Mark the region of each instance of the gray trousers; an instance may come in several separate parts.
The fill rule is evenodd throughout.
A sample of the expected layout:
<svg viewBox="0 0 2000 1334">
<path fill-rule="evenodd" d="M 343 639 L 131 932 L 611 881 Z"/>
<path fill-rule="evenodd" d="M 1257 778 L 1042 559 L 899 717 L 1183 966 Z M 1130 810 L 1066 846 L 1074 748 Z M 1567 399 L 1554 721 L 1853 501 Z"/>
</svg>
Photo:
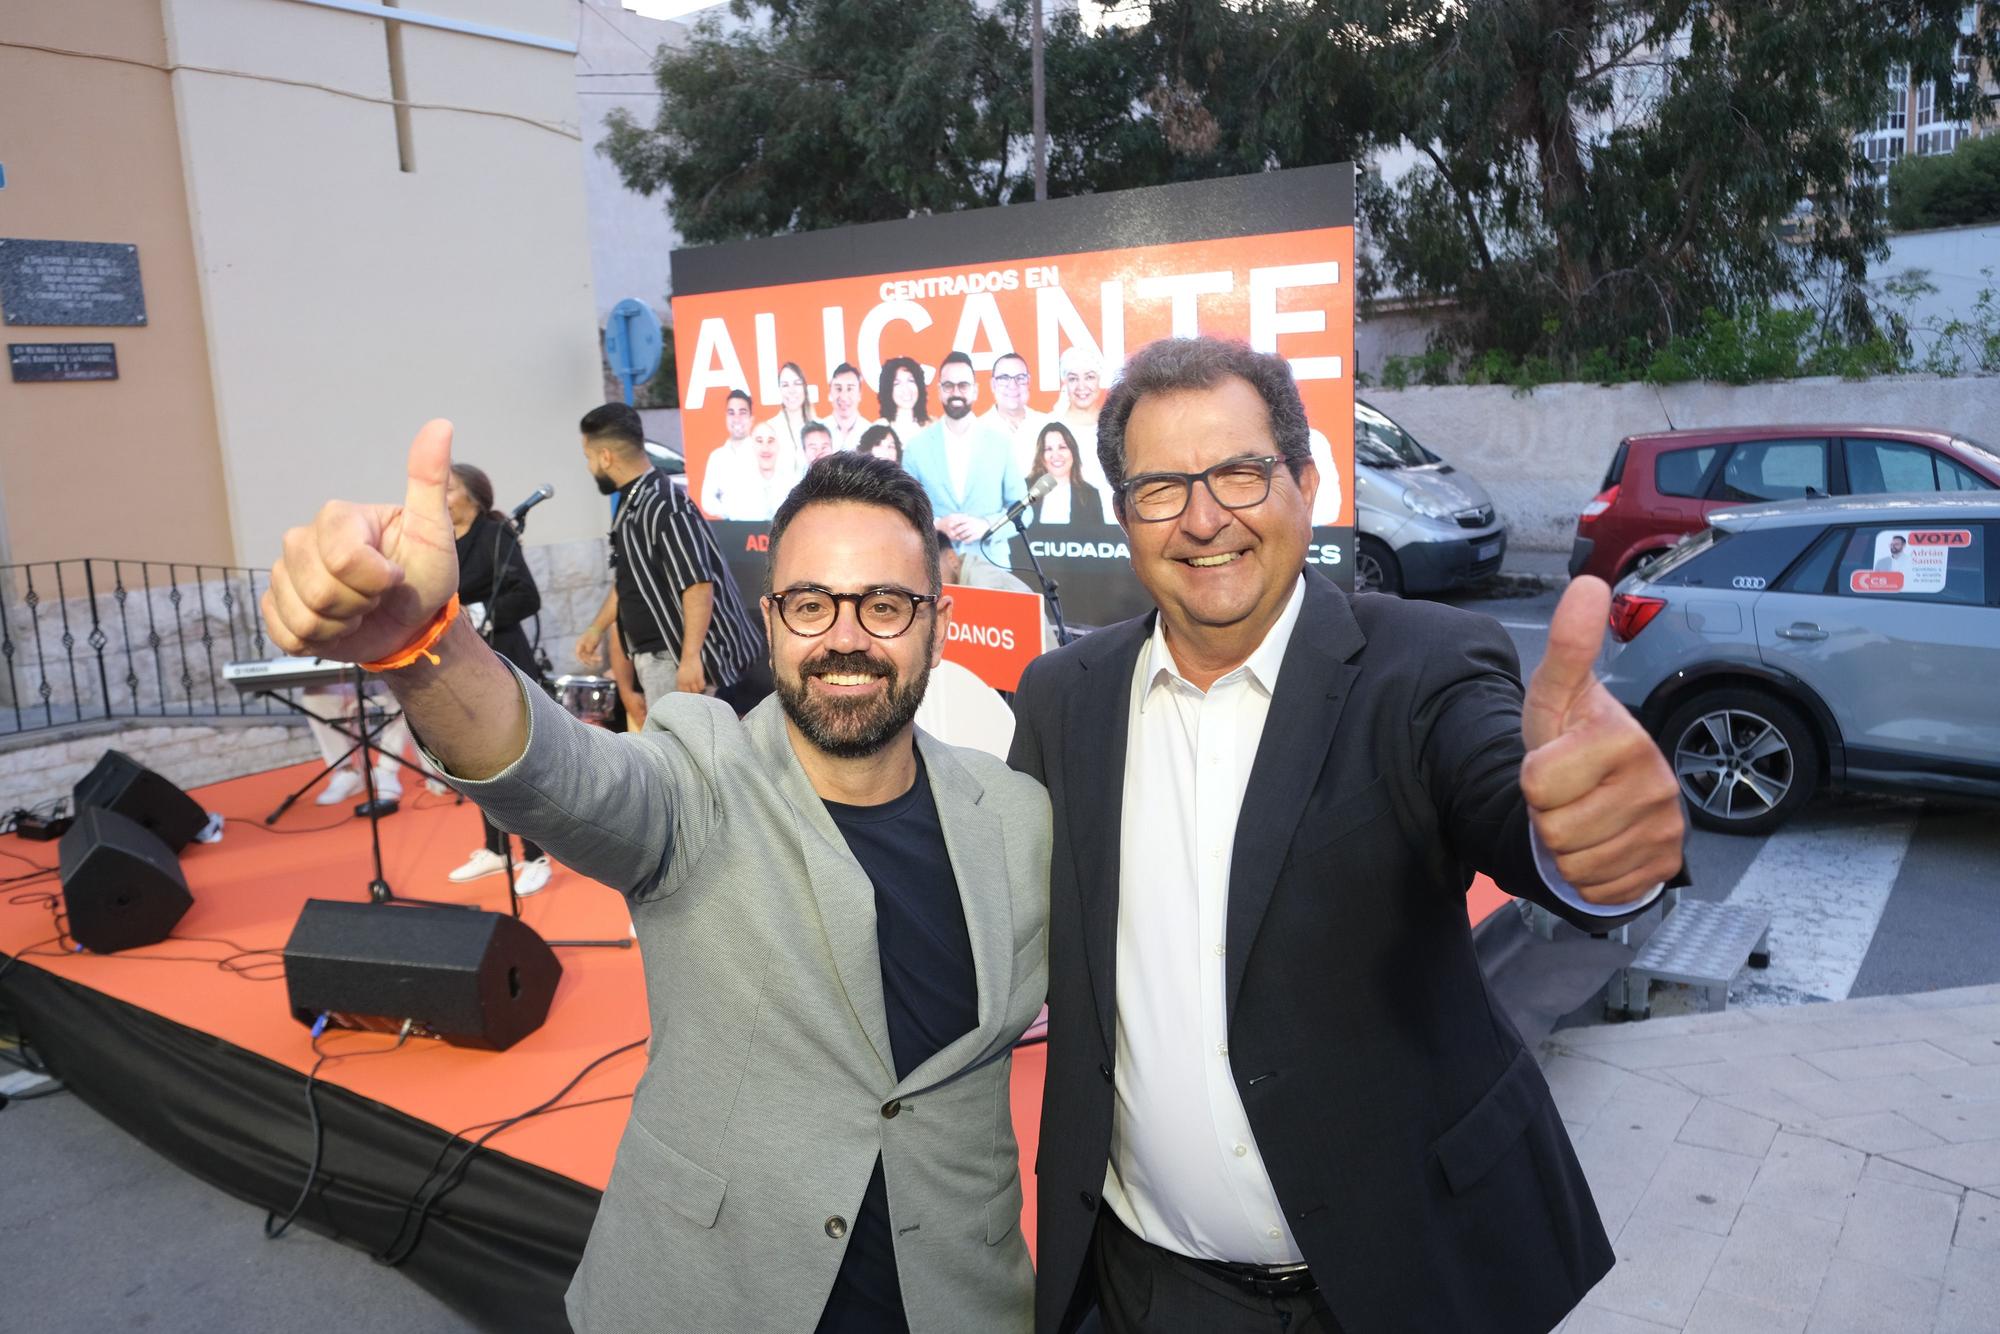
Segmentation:
<svg viewBox="0 0 2000 1334">
<path fill-rule="evenodd" d="M 657 651 L 632 654 L 631 659 L 640 688 L 649 710 L 662 698 L 675 691 L 678 669 L 677 657 L 671 650 L 664 649 Z"/>
</svg>

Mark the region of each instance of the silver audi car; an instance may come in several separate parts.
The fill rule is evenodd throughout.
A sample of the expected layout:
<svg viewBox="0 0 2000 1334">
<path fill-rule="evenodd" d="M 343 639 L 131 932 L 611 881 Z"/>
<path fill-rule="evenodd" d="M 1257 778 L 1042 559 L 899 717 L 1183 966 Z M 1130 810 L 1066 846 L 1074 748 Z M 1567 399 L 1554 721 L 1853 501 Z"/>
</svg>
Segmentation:
<svg viewBox="0 0 2000 1334">
<path fill-rule="evenodd" d="M 1612 694 L 1638 715 L 1673 764 L 1695 822 L 1712 829 L 1759 834 L 1782 824 L 1822 783 L 2000 800 L 2000 496 L 1975 492 L 1812 499 L 1716 511 L 1705 528 L 1619 584 L 1613 599 L 1610 641 L 1599 673 Z"/>
</svg>

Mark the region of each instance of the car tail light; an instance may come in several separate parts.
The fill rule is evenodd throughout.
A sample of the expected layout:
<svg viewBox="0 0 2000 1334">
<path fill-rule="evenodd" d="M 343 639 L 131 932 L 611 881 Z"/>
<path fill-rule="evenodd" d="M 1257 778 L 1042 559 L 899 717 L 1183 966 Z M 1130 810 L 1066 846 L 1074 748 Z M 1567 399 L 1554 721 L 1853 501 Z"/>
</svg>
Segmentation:
<svg viewBox="0 0 2000 1334">
<path fill-rule="evenodd" d="M 1614 484 L 1604 490 L 1583 508 L 1579 517 L 1579 522 L 1587 524 L 1604 513 L 1615 504 L 1619 493 L 1619 486 Z"/>
<path fill-rule="evenodd" d="M 1666 606 L 1666 599 L 1623 593 L 1613 596 L 1609 618 L 1609 625 L 1612 636 L 1620 643 L 1628 643 L 1647 627 Z"/>
</svg>

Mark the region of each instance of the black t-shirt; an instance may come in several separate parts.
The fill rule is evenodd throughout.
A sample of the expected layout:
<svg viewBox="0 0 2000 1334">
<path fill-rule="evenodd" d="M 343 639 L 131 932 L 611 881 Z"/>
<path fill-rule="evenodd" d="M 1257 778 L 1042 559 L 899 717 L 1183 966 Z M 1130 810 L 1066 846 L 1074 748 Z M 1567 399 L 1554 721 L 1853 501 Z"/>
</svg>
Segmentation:
<svg viewBox="0 0 2000 1334">
<path fill-rule="evenodd" d="M 879 806 L 857 807 L 826 801 L 824 805 L 875 889 L 878 947 L 889 1036 L 899 1081 L 977 1024 L 978 990 L 970 937 L 933 796 L 920 753 L 915 784 L 906 794 Z M 907 1329 L 897 1275 L 884 1176 L 879 1158 L 861 1206 L 853 1220 L 843 1263 L 818 1326 L 819 1334 L 876 1334 Z"/>
</svg>

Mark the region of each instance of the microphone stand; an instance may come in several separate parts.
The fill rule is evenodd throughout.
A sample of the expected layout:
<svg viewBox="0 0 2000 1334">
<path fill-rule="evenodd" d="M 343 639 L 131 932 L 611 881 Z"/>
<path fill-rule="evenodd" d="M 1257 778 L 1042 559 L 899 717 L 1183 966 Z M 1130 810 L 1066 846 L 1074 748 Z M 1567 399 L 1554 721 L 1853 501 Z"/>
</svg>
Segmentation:
<svg viewBox="0 0 2000 1334">
<path fill-rule="evenodd" d="M 1063 616 L 1059 595 L 1059 584 L 1047 576 L 1040 563 L 1023 521 L 1026 509 L 1013 516 L 1011 523 L 1021 537 L 1033 573 L 1042 590 L 1059 647 L 1065 646 L 1072 641 Z"/>
</svg>

